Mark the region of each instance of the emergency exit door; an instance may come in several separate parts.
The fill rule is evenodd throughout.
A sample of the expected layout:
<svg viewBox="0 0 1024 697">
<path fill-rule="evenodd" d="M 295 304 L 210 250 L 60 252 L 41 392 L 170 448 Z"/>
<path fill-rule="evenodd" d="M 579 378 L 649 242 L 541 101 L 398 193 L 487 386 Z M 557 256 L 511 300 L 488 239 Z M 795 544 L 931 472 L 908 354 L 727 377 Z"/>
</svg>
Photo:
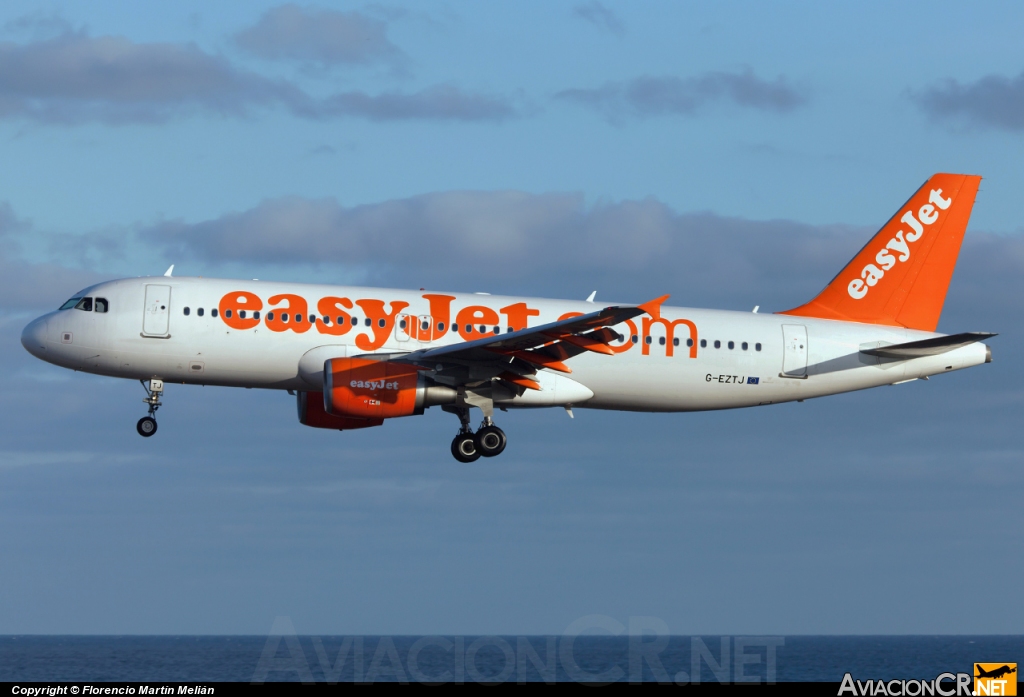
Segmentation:
<svg viewBox="0 0 1024 697">
<path fill-rule="evenodd" d="M 404 314 L 398 316 L 395 325 L 395 340 L 402 342 L 408 341 L 411 338 L 415 338 L 420 342 L 427 343 L 431 341 L 434 337 L 433 321 L 431 315 L 420 315 L 420 316 Z"/>
</svg>

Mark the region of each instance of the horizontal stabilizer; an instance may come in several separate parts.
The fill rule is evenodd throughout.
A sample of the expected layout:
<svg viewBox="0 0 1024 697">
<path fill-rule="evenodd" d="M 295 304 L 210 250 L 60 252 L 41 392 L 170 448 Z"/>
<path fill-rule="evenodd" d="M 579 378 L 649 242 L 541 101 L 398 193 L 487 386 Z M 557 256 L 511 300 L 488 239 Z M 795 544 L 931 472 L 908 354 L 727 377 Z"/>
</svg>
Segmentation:
<svg viewBox="0 0 1024 697">
<path fill-rule="evenodd" d="M 998 335 L 994 333 L 980 332 L 968 332 L 876 348 L 860 350 L 863 354 L 885 358 L 908 359 L 926 356 L 938 355 Z"/>
</svg>

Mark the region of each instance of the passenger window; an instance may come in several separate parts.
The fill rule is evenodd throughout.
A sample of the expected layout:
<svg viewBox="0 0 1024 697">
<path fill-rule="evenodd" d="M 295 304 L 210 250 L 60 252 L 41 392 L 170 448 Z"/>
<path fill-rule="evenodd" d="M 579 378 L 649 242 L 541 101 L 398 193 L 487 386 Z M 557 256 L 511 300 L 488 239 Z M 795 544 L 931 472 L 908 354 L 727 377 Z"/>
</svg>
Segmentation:
<svg viewBox="0 0 1024 697">
<path fill-rule="evenodd" d="M 93 307 L 93 299 L 90 297 L 85 297 L 80 300 L 75 307 L 75 309 L 86 311 L 92 311 Z"/>
<path fill-rule="evenodd" d="M 288 313 L 282 313 L 281 318 L 282 323 L 286 323 L 289 322 L 290 316 Z"/>
<path fill-rule="evenodd" d="M 445 323 L 443 322 L 439 322 L 437 326 L 439 332 L 443 332 L 445 329 Z M 428 323 L 424 322 L 424 329 L 428 329 Z"/>
<path fill-rule="evenodd" d="M 339 315 L 336 319 L 336 324 L 340 326 L 344 325 L 344 317 L 340 316 Z"/>
<path fill-rule="evenodd" d="M 511 333 L 515 330 L 511 327 L 506 327 L 506 333 Z M 620 339 L 621 341 L 621 336 Z"/>
<path fill-rule="evenodd" d="M 382 318 L 378 320 L 378 326 L 383 329 L 386 325 L 386 320 Z"/>
<path fill-rule="evenodd" d="M 104 298 L 96 298 L 94 308 L 95 312 L 104 313 L 108 312 L 108 301 Z"/>
<path fill-rule="evenodd" d="M 493 332 L 495 334 L 500 334 L 501 328 L 500 330 L 500 326 L 495 326 Z"/>
<path fill-rule="evenodd" d="M 407 325 L 407 321 L 403 318 L 399 323 L 400 330 L 401 329 L 406 329 Z"/>
<path fill-rule="evenodd" d="M 748 343 L 746 342 L 742 342 L 741 347 L 744 351 L 748 350 Z"/>
<path fill-rule="evenodd" d="M 680 344 L 680 342 L 678 338 L 673 338 L 673 346 L 679 346 Z"/>
<path fill-rule="evenodd" d="M 694 343 L 693 339 L 692 338 L 688 338 L 686 342 L 687 347 L 692 347 Z"/>
<path fill-rule="evenodd" d="M 706 339 L 701 339 L 700 342 L 700 346 L 701 348 L 705 348 L 707 347 L 707 343 Z"/>
<path fill-rule="evenodd" d="M 225 318 L 231 318 L 232 316 L 232 310 L 228 309 L 224 311 L 224 314 Z"/>
<path fill-rule="evenodd" d="M 212 310 L 211 308 L 211 316 L 215 318 L 218 317 L 218 310 L 217 308 L 213 308 Z"/>
<path fill-rule="evenodd" d="M 324 324 L 326 325 L 330 325 L 331 321 L 330 317 L 325 315 L 322 319 Z"/>
<path fill-rule="evenodd" d="M 202 308 L 198 308 L 197 311 L 197 315 L 200 317 L 204 316 L 204 309 Z"/>
<path fill-rule="evenodd" d="M 760 343 L 756 343 L 755 346 L 755 350 L 757 351 L 761 351 L 762 349 L 762 347 Z"/>
<path fill-rule="evenodd" d="M 302 323 L 303 321 L 303 317 L 300 313 L 295 313 L 294 316 L 294 322 L 297 323 Z"/>
<path fill-rule="evenodd" d="M 465 329 L 466 333 L 472 334 L 473 329 L 472 325 L 467 324 Z"/>
<path fill-rule="evenodd" d="M 659 337 L 659 344 L 663 346 L 666 344 L 666 338 L 664 337 Z"/>
<path fill-rule="evenodd" d="M 274 312 L 272 312 L 272 311 L 267 313 L 266 319 L 269 323 L 270 322 L 274 320 Z"/>
<path fill-rule="evenodd" d="M 253 317 L 255 320 L 259 320 L 260 318 L 260 311 L 254 311 L 253 313 Z"/>
<path fill-rule="evenodd" d="M 183 308 L 183 313 L 185 316 L 189 316 L 190 314 L 190 308 L 186 306 L 186 307 Z"/>
<path fill-rule="evenodd" d="M 310 314 L 309 316 L 309 320 L 310 324 L 315 324 L 316 318 L 317 317 L 313 314 Z"/>
<path fill-rule="evenodd" d="M 365 326 L 369 327 L 372 323 L 370 318 L 365 318 L 364 322 Z"/>
<path fill-rule="evenodd" d="M 351 316 L 351 322 L 352 326 L 357 326 L 359 322 L 358 317 L 353 316 L 352 318 Z"/>
<path fill-rule="evenodd" d="M 644 340 L 645 344 L 650 345 L 652 342 L 652 337 L 648 335 L 649 336 L 645 336 Z"/>
<path fill-rule="evenodd" d="M 718 349 L 721 347 L 721 343 L 719 340 L 715 340 L 714 343 L 714 348 Z"/>
<path fill-rule="evenodd" d="M 238 310 L 238 315 L 240 319 L 245 319 L 247 315 L 246 311 L 244 310 Z"/>
<path fill-rule="evenodd" d="M 734 349 L 735 345 L 733 341 L 729 341 L 728 343 L 728 347 L 730 350 Z"/>
<path fill-rule="evenodd" d="M 482 325 L 480 325 L 479 328 L 479 333 L 484 334 L 487 332 L 486 326 Z"/>
<path fill-rule="evenodd" d="M 633 344 L 637 344 L 639 340 L 638 336 L 634 334 L 634 335 L 631 336 L 631 341 Z"/>
</svg>

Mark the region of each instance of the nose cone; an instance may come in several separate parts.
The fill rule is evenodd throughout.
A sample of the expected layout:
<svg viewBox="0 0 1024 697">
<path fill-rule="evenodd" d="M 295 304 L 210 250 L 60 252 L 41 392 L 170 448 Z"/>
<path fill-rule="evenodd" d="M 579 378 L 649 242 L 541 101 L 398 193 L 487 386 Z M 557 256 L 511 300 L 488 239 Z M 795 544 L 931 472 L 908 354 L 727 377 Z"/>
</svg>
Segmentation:
<svg viewBox="0 0 1024 697">
<path fill-rule="evenodd" d="M 47 325 L 48 317 L 43 316 L 37 319 L 28 324 L 23 331 L 21 337 L 21 343 L 28 352 L 37 357 L 45 360 L 47 351 L 46 341 L 47 335 Z"/>
</svg>

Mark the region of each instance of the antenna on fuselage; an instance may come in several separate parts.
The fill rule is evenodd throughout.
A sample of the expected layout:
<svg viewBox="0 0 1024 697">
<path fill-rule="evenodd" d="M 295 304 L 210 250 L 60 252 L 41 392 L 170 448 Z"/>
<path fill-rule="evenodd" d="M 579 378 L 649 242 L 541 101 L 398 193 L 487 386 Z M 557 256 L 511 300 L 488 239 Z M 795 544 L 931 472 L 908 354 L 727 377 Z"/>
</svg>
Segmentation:
<svg viewBox="0 0 1024 697">
<path fill-rule="evenodd" d="M 165 277 L 172 277 L 172 273 L 174 268 L 174 264 L 172 264 L 163 275 Z"/>
<path fill-rule="evenodd" d="M 590 294 L 586 300 L 586 302 L 588 302 L 593 303 L 596 296 L 596 290 Z"/>
</svg>

